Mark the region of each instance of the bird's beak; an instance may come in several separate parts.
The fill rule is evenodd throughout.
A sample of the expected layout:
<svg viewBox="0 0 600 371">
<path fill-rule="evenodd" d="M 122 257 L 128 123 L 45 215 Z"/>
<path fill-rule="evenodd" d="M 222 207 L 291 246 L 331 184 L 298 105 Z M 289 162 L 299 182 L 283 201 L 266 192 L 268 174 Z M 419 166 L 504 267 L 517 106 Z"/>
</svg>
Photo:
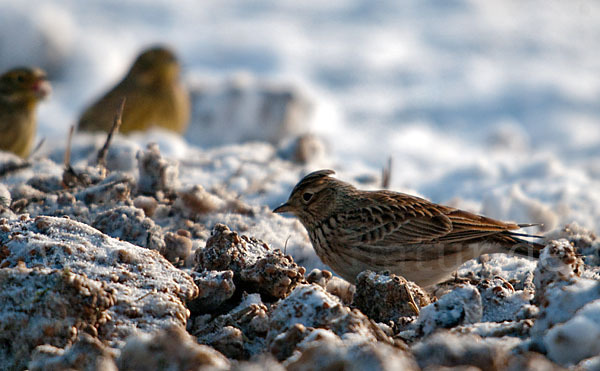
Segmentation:
<svg viewBox="0 0 600 371">
<path fill-rule="evenodd" d="M 273 210 L 274 214 L 275 213 L 292 212 L 292 208 L 290 204 L 286 202 L 281 205 Z"/>
</svg>

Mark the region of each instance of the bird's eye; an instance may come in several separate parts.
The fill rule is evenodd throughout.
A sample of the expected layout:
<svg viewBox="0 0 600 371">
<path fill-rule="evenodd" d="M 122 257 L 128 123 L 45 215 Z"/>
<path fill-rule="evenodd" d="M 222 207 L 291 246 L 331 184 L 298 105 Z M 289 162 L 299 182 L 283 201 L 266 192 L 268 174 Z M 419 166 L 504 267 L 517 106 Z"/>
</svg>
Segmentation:
<svg viewBox="0 0 600 371">
<path fill-rule="evenodd" d="M 25 76 L 21 74 L 20 74 L 16 76 L 16 80 L 21 83 L 25 82 Z"/>
<path fill-rule="evenodd" d="M 305 192 L 302 196 L 303 200 L 306 202 L 310 201 L 313 196 L 313 193 L 307 192 Z"/>
</svg>

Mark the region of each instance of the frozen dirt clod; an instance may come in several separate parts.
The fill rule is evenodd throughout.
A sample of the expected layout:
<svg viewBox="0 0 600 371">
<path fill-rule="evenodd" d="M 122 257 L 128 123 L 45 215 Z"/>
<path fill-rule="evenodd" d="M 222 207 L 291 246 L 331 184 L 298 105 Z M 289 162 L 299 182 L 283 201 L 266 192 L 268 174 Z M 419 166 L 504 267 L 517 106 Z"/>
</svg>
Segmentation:
<svg viewBox="0 0 600 371">
<path fill-rule="evenodd" d="M 222 271 L 227 270 L 233 271 L 235 285 L 243 285 L 245 290 L 255 292 L 260 292 L 274 298 L 285 298 L 299 283 L 304 281 L 305 268 L 298 266 L 290 256 L 285 255 L 279 250 L 273 250 L 265 243 L 252 237 L 240 236 L 224 225 L 218 223 L 214 228 L 211 236 L 208 240 L 205 247 L 196 251 L 195 259 L 197 264 L 195 271 L 212 270 Z"/>
<path fill-rule="evenodd" d="M 455 327 L 449 330 L 451 333 L 460 334 L 472 334 L 480 336 L 483 338 L 488 337 L 495 337 L 500 338 L 506 336 L 519 337 L 517 338 L 525 339 L 529 337 L 531 328 L 532 328 L 534 322 L 530 319 L 524 319 L 526 320 L 495 322 L 482 322 Z"/>
<path fill-rule="evenodd" d="M 131 243 L 135 245 L 160 252 L 165 250 L 165 243 L 161 227 L 156 225 L 152 219 L 146 217 L 143 210 L 130 206 L 120 206 L 97 214 L 91 226 L 112 237 L 120 239 Z"/>
<path fill-rule="evenodd" d="M 352 303 L 356 289 L 355 285 L 352 284 L 347 281 L 335 276 L 330 272 L 331 271 L 314 268 L 306 277 L 307 283 L 315 283 L 322 287 L 328 292 L 338 297 L 346 305 L 350 305 Z"/>
<path fill-rule="evenodd" d="M 151 334 L 141 334 L 128 339 L 117 360 L 117 364 L 120 371 L 131 370 L 199 370 L 205 368 L 213 370 L 228 370 L 231 364 L 222 354 L 208 346 L 199 344 L 183 329 L 177 326 L 171 326 Z"/>
<path fill-rule="evenodd" d="M 263 354 L 256 357 L 249 361 L 245 361 L 237 362 L 231 365 L 231 371 L 266 371 L 264 370 L 273 371 L 286 371 L 286 369 L 275 359 L 271 356 L 267 354 Z"/>
<path fill-rule="evenodd" d="M 411 371 L 420 369 L 412 356 L 406 352 L 388 344 L 367 342 L 361 343 L 346 343 L 338 338 L 326 337 L 303 345 L 299 355 L 294 357 L 285 362 L 288 371 L 304 371 L 319 369 L 354 370 L 358 371 L 363 370 L 402 370 Z"/>
<path fill-rule="evenodd" d="M 259 294 L 251 294 L 244 297 L 241 303 L 227 313 L 211 319 L 204 317 L 196 317 L 195 321 L 189 325 L 190 333 L 198 337 L 198 342 L 212 346 L 230 358 L 237 359 L 246 359 L 264 352 L 265 340 L 269 326 L 268 308 L 262 303 Z"/>
<path fill-rule="evenodd" d="M 173 193 L 179 186 L 178 174 L 179 176 L 178 164 L 163 157 L 160 152 L 158 144 L 154 143 L 150 143 L 147 147 L 146 151 L 140 151 L 137 156 L 138 160 L 139 175 L 138 186 L 138 192 L 147 195 L 156 195 L 160 196 Z"/>
<path fill-rule="evenodd" d="M 135 186 L 135 181 L 132 175 L 126 173 L 114 172 L 109 175 L 101 181 L 96 184 L 75 191 L 74 196 L 75 198 L 84 202 L 88 205 L 100 205 L 104 204 L 108 205 L 125 204 L 130 204 L 130 197 L 131 191 Z"/>
<path fill-rule="evenodd" d="M 22 262 L 13 267 L 5 267 L 0 270 L 0 340 L 0 365 L 12 369 L 20 369 L 25 367 L 30 359 L 30 353 L 37 345 L 46 344 L 58 347 L 64 347 L 73 343 L 79 332 L 87 329 L 100 327 L 110 320 L 110 315 L 106 311 L 117 302 L 113 290 L 106 283 L 89 279 L 84 275 L 74 273 L 67 268 L 62 269 L 42 268 L 27 268 Z"/>
<path fill-rule="evenodd" d="M 504 370 L 506 361 L 510 358 L 509 351 L 521 341 L 515 338 L 494 339 L 496 338 L 484 339 L 475 335 L 463 335 L 453 334 L 447 331 L 439 331 L 432 335 L 417 343 L 412 347 L 412 351 L 419 365 L 422 369 L 438 369 L 438 367 L 445 367 L 474 366 L 482 370 Z"/>
<path fill-rule="evenodd" d="M 267 344 L 270 345 L 279 336 L 285 337 L 288 330 L 294 331 L 295 324 L 300 324 L 307 328 L 321 328 L 330 330 L 343 339 L 361 339 L 361 341 L 379 341 L 394 344 L 393 340 L 387 335 L 371 320 L 358 310 L 353 310 L 343 305 L 339 299 L 325 291 L 322 286 L 314 285 L 300 285 L 286 298 L 278 302 L 271 313 L 269 331 L 267 337 Z"/>
<path fill-rule="evenodd" d="M 12 197 L 10 192 L 6 186 L 2 183 L 0 183 L 0 208 L 5 208 L 9 207 L 12 201 Z"/>
<path fill-rule="evenodd" d="M 190 238 L 191 234 L 187 231 L 183 230 L 179 230 L 174 233 L 172 232 L 166 232 L 164 235 L 164 239 L 165 245 L 163 249 L 159 251 L 167 260 L 176 265 L 182 265 L 191 254 L 193 244 Z"/>
<path fill-rule="evenodd" d="M 550 241 L 546 247 L 541 252 L 534 274 L 533 282 L 536 290 L 534 300 L 537 303 L 544 303 L 547 289 L 556 285 L 566 285 L 575 281 L 582 274 L 583 268 L 583 263 L 580 257 L 576 253 L 574 248 L 565 238 L 557 241 Z"/>
<path fill-rule="evenodd" d="M 496 277 L 492 279 L 484 279 L 476 286 L 481 295 L 483 310 L 482 322 L 497 322 L 517 320 L 527 318 L 531 318 L 536 312 L 530 304 L 533 297 L 533 293 L 527 290 L 517 290 L 506 280 L 500 277 Z"/>
<path fill-rule="evenodd" d="M 600 300 L 596 300 L 586 304 L 574 314 L 574 317 L 563 323 L 556 325 L 549 330 L 544 337 L 543 341 L 548 353 L 549 358 L 558 363 L 565 366 L 572 366 L 583 360 L 600 354 Z"/>
<path fill-rule="evenodd" d="M 199 294 L 197 298 L 188 303 L 188 308 L 194 313 L 200 313 L 211 312 L 215 310 L 234 295 L 235 287 L 233 280 L 234 275 L 232 271 L 229 270 L 225 271 L 212 271 L 192 272 L 192 277 L 199 290 Z"/>
<path fill-rule="evenodd" d="M 521 371 L 525 370 L 538 371 L 565 371 L 566 369 L 552 362 L 542 355 L 535 352 L 528 352 L 515 356 L 509 357 L 506 367 L 502 370 L 509 371 Z M 581 368 L 581 371 L 587 370 L 585 368 Z"/>
<path fill-rule="evenodd" d="M 115 356 L 115 352 L 103 344 L 102 342 L 88 334 L 81 333 L 74 344 L 64 349 L 58 348 L 47 344 L 36 347 L 32 355 L 32 359 L 28 366 L 28 370 L 35 371 L 58 370 L 87 370 L 118 371 L 114 360 Z"/>
<path fill-rule="evenodd" d="M 297 348 L 298 344 L 302 342 L 308 335 L 316 331 L 320 331 L 324 332 L 329 330 L 320 329 L 316 329 L 312 327 L 307 328 L 300 323 L 296 323 L 285 332 L 275 337 L 269 345 L 269 351 L 277 360 L 282 361 L 290 357 Z M 330 336 L 336 336 L 332 332 Z"/>
<path fill-rule="evenodd" d="M 146 216 L 152 218 L 158 206 L 158 202 L 155 198 L 151 196 L 147 196 L 139 195 L 133 200 L 133 204 L 135 207 L 143 210 L 145 215 Z"/>
<path fill-rule="evenodd" d="M 477 288 L 469 284 L 467 284 L 457 288 L 443 296 L 437 301 L 421 309 L 416 325 L 417 330 L 426 336 L 441 328 L 451 328 L 459 325 L 476 323 L 482 320 L 482 305 L 481 296 Z"/>
<path fill-rule="evenodd" d="M 86 277 L 96 285 L 106 286 L 105 291 L 111 290 L 116 299 L 114 304 L 106 310 L 107 320 L 97 328 L 98 338 L 108 343 L 112 347 L 123 345 L 126 337 L 137 331 L 149 332 L 173 324 L 184 326 L 190 313 L 183 303 L 196 297 L 199 292 L 190 276 L 175 268 L 156 251 L 146 249 L 108 237 L 91 227 L 70 219 L 42 216 L 32 219 L 25 217 L 18 220 L 6 221 L 0 231 L 0 246 L 3 246 L 0 265 L 5 268 L 11 268 L 21 264 L 31 268 L 42 266 L 49 269 L 67 272 Z M 14 300 L 26 302 L 26 298 L 17 295 Z"/>
<path fill-rule="evenodd" d="M 570 242 L 582 258 L 586 265 L 597 267 L 600 266 L 600 239 L 597 234 L 590 230 L 584 228 L 574 222 L 573 222 L 558 230 L 550 235 L 549 238 L 557 240 L 564 238 Z"/>
<path fill-rule="evenodd" d="M 356 292 L 354 295 L 353 305 L 359 309 L 370 318 L 378 322 L 397 322 L 400 317 L 410 317 L 418 315 L 419 309 L 432 303 L 429 295 L 416 284 L 394 274 L 384 273 L 378 273 L 367 270 L 362 272 L 357 276 L 356 285 Z"/>
<path fill-rule="evenodd" d="M 553 282 L 565 281 L 570 282 L 576 277 L 580 277 L 583 269 L 583 262 L 576 252 L 574 247 L 565 239 L 551 241 L 541 252 L 535 272 L 534 282 L 537 291 Z"/>
<path fill-rule="evenodd" d="M 278 155 L 283 158 L 291 161 L 295 163 L 305 165 L 323 159 L 327 151 L 323 138 L 310 133 L 300 135 L 282 146 L 278 151 Z"/>
<path fill-rule="evenodd" d="M 579 278 L 569 285 L 562 282 L 557 282 L 553 283 L 546 288 L 542 304 L 540 306 L 540 312 L 531 331 L 533 341 L 543 350 L 545 349 L 545 338 L 549 330 L 556 325 L 567 322 L 575 317 L 576 313 L 588 303 L 600 299 L 600 281 Z M 547 354 L 551 358 L 559 355 Z"/>
<path fill-rule="evenodd" d="M 227 205 L 227 202 L 219 197 L 207 191 L 200 185 L 193 185 L 192 187 L 182 190 L 177 193 L 177 199 L 174 204 L 187 215 L 192 217 L 209 213 L 224 209 Z"/>
</svg>

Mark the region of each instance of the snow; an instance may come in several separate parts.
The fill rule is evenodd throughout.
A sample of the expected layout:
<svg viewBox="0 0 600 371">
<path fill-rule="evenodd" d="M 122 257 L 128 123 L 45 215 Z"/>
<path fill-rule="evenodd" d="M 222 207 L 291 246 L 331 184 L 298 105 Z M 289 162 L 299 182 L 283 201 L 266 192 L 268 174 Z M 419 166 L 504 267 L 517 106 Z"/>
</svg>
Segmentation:
<svg viewBox="0 0 600 371">
<path fill-rule="evenodd" d="M 183 80 L 192 90 L 195 104 L 193 121 L 183 137 L 157 130 L 115 138 L 107 158 L 108 169 L 125 171 L 137 177 L 137 152 L 156 142 L 161 155 L 178 166 L 178 190 L 209 191 L 216 203 L 237 200 L 251 206 L 254 216 L 217 212 L 202 220 L 208 227 L 223 222 L 269 243 L 274 248 L 286 248 L 296 261 L 308 269 L 324 267 L 315 256 L 302 226 L 296 220 L 270 214 L 270 210 L 285 200 L 295 183 L 309 170 L 335 168 L 338 178 L 368 189 L 380 188 L 380 171 L 392 157 L 391 188 L 501 219 L 544 224 L 542 232 L 561 229 L 570 222 L 599 233 L 600 209 L 600 70 L 598 41 L 600 37 L 600 2 L 516 1 L 512 0 L 433 2 L 343 0 L 323 1 L 260 0 L 249 2 L 234 1 L 100 0 L 0 0 L 0 71 L 18 64 L 39 65 L 49 72 L 54 94 L 38 108 L 39 138 L 47 139 L 41 153 L 52 160 L 35 161 L 32 167 L 3 178 L 0 193 L 6 202 L 6 190 L 35 176 L 60 177 L 67 131 L 85 106 L 120 79 L 140 50 L 153 43 L 172 44 L 183 65 Z M 572 353 L 554 361 L 571 365 L 598 352 L 585 346 L 600 330 L 586 324 L 598 318 L 598 281 L 579 279 L 547 289 L 548 304 L 531 333 L 553 354 L 562 354 L 561 347 L 582 341 L 578 354 Z M 265 92 L 291 91 L 297 105 L 297 121 L 282 133 L 275 125 L 260 126 L 258 107 Z M 498 254 L 486 263 L 469 261 L 460 272 L 469 271 L 526 282 L 537 262 Z M 307 164 L 293 163 L 284 158 L 296 134 L 309 133 L 322 140 L 323 153 Z M 88 165 L 105 139 L 103 135 L 78 134 L 74 137 L 72 159 L 74 166 Z M 244 98 L 229 117 L 223 109 L 232 103 L 231 89 L 241 91 Z M 202 127 L 199 116 L 214 114 L 213 127 Z M 576 336 L 582 327 L 590 328 L 587 339 Z"/>
<path fill-rule="evenodd" d="M 2 0 L 0 68 L 20 63 L 40 65 L 50 71 L 55 94 L 39 108 L 40 136 L 46 138 L 46 152 L 63 145 L 68 126 L 75 122 L 82 108 L 120 78 L 137 53 L 144 47 L 161 41 L 173 45 L 183 62 L 185 83 L 208 90 L 195 109 L 206 110 L 207 103 L 222 100 L 230 86 L 245 88 L 246 103 L 237 107 L 238 127 L 223 131 L 214 128 L 203 133 L 193 124 L 183 141 L 163 133 L 133 136 L 143 149 L 148 142 L 158 141 L 163 154 L 194 162 L 207 147 L 229 142 L 279 138 L 276 128 L 253 128 L 252 117 L 257 99 L 252 87 L 288 88 L 313 106 L 305 130 L 322 136 L 332 149 L 327 163 L 349 178 L 378 174 L 390 155 L 393 159 L 391 189 L 415 192 L 437 202 L 450 202 L 494 217 L 526 222 L 543 222 L 548 230 L 573 221 L 596 230 L 600 216 L 600 171 L 598 165 L 600 137 L 597 103 L 600 92 L 600 66 L 597 62 L 600 5 L 595 3 L 494 1 L 482 3 L 462 0 L 443 5 L 433 2 L 376 2 L 341 0 L 326 5 L 312 0 L 300 6 L 292 1 L 221 2 L 113 1 L 34 0 L 26 3 Z M 276 207 L 300 173 L 288 174 L 278 191 L 253 200 Z M 261 173 L 260 169 L 249 168 L 233 185 L 242 195 L 252 182 L 247 173 Z M 244 164 L 231 161 L 226 171 L 210 172 L 209 178 L 223 179 Z M 184 178 L 186 184 L 206 182 L 207 177 L 196 173 Z M 207 107 L 222 116 L 219 107 Z M 279 174 L 287 169 L 276 167 Z M 289 133 L 300 131 L 294 126 Z"/>
</svg>

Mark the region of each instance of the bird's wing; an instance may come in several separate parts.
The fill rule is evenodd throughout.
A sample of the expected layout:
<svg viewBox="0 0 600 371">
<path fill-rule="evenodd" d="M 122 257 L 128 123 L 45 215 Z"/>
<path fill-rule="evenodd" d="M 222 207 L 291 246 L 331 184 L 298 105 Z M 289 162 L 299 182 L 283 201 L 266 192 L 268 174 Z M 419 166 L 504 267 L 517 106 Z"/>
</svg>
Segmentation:
<svg viewBox="0 0 600 371">
<path fill-rule="evenodd" d="M 375 202 L 365 203 L 364 207 L 357 208 L 351 212 L 346 214 L 345 226 L 347 243 L 354 244 L 363 244 L 373 246 L 385 246 L 414 244 L 432 242 L 450 243 L 471 240 L 502 232 L 519 228 L 517 224 L 506 223 L 449 207 L 438 205 L 420 198 L 404 194 L 385 191 L 371 192 L 371 197 Z"/>
</svg>

